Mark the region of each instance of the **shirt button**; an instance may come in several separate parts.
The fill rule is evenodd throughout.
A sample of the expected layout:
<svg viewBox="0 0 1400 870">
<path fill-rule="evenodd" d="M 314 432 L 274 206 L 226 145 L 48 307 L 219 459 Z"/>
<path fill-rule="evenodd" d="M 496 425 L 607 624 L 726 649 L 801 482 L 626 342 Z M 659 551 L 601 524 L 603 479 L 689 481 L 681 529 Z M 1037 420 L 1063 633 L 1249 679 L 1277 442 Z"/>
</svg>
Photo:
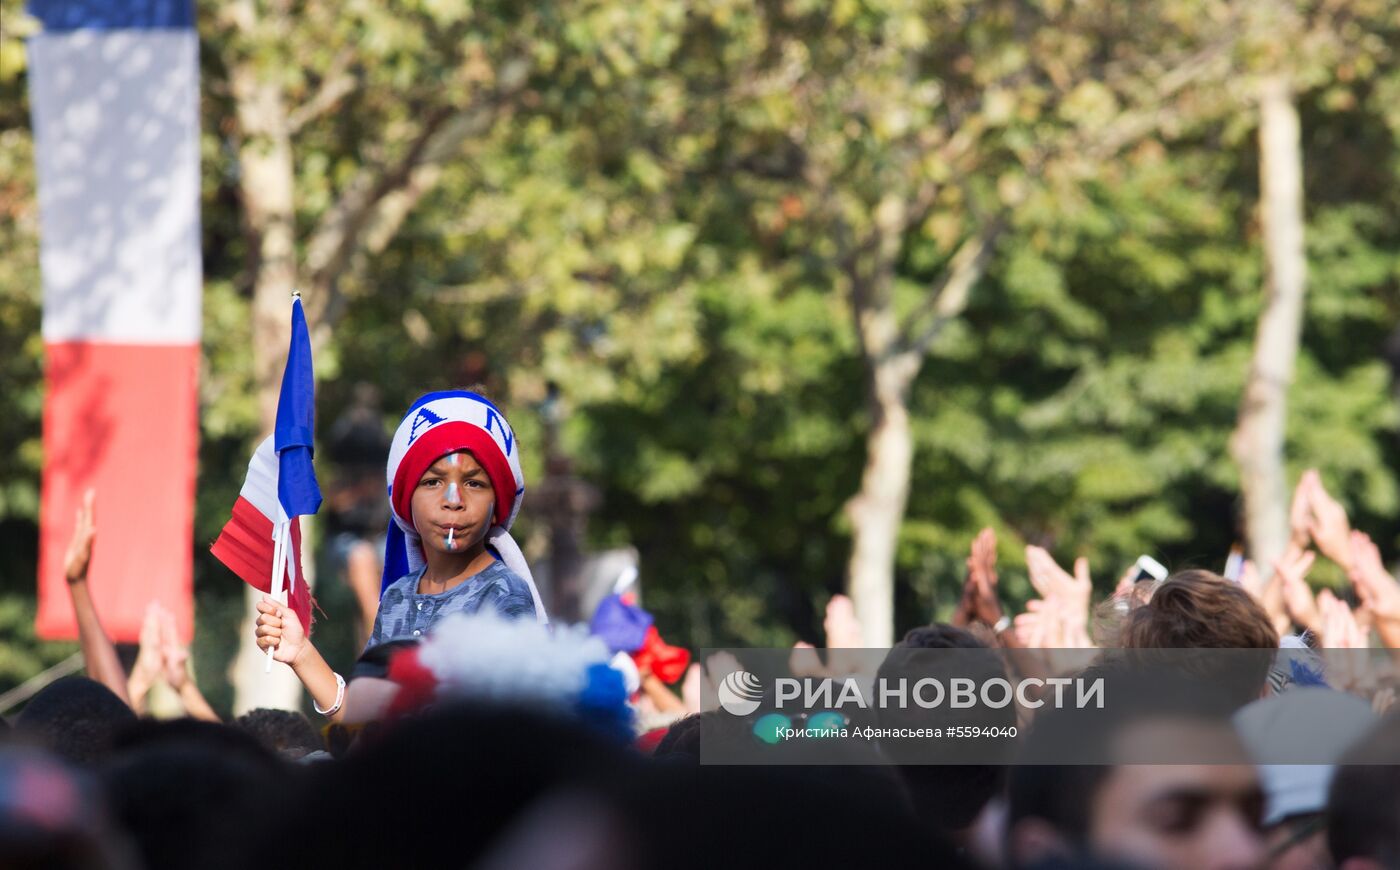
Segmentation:
<svg viewBox="0 0 1400 870">
<path fill-rule="evenodd" d="M 412 635 L 416 637 L 421 635 L 421 630 L 414 630 Z"/>
</svg>

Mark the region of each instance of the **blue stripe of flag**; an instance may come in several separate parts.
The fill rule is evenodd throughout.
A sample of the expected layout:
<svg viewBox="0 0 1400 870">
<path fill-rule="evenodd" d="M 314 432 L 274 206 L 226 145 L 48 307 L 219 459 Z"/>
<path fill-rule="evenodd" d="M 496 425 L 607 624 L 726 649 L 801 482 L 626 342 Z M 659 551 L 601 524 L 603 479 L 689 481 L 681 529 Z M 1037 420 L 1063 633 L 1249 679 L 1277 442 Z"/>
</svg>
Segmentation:
<svg viewBox="0 0 1400 870">
<path fill-rule="evenodd" d="M 193 29 L 195 25 L 194 0 L 29 0 L 28 13 L 41 21 L 45 32 L 50 33 L 81 30 L 155 29 Z"/>
<path fill-rule="evenodd" d="M 292 326 L 288 357 L 280 392 L 274 431 L 274 445 L 279 457 L 278 495 L 287 517 L 316 513 L 322 500 L 312 461 L 314 448 L 314 382 L 309 334 L 301 302 L 297 297 L 292 305 Z"/>
</svg>

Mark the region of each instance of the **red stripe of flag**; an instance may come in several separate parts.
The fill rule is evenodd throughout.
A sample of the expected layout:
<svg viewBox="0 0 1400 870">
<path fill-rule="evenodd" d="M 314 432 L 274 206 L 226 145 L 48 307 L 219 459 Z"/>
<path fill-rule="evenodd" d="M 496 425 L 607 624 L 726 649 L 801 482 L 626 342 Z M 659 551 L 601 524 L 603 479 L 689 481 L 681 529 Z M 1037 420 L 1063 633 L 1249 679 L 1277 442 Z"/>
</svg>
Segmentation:
<svg viewBox="0 0 1400 870">
<path fill-rule="evenodd" d="M 75 639 L 77 629 L 65 581 L 63 560 L 83 490 L 93 486 L 97 492 L 96 520 L 97 534 L 89 577 L 95 605 L 109 634 L 119 642 L 137 642 L 147 604 L 155 599 L 174 613 L 181 637 L 188 641 L 193 631 L 192 580 L 193 507 L 197 456 L 197 376 L 200 350 L 198 344 L 155 346 L 105 344 L 74 341 L 46 345 L 47 395 L 43 419 L 44 467 L 42 480 L 39 604 L 35 631 L 44 639 Z"/>
<path fill-rule="evenodd" d="M 273 522 L 241 495 L 234 504 L 231 516 L 212 548 L 213 555 L 253 588 L 270 594 L 274 551 L 274 543 L 272 539 Z M 290 525 L 291 551 L 289 561 L 295 574 L 295 580 L 290 589 L 288 603 L 297 614 L 303 627 L 309 632 L 311 625 L 311 595 L 301 567 L 301 535 L 297 518 L 292 518 Z"/>
</svg>

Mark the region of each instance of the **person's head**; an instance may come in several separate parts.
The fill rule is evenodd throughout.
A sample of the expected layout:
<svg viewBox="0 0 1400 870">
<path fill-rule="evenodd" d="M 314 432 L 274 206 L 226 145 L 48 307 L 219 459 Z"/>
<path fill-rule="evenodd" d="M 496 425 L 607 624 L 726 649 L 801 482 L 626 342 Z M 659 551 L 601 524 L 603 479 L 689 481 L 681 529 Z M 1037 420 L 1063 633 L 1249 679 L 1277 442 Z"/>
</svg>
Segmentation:
<svg viewBox="0 0 1400 870">
<path fill-rule="evenodd" d="M 1342 760 L 1333 778 L 1328 798 L 1326 818 L 1328 846 L 1335 866 L 1340 870 L 1377 870 L 1400 867 L 1400 715 L 1393 714 L 1385 719 Z"/>
<path fill-rule="evenodd" d="M 119 735 L 110 758 L 100 772 L 112 814 L 133 839 L 148 870 L 189 867 L 213 868 L 250 866 L 256 857 L 249 833 L 250 820 L 272 816 L 282 811 L 279 797 L 295 778 L 296 768 L 284 763 L 247 733 L 231 726 L 187 720 L 143 721 Z"/>
<path fill-rule="evenodd" d="M 277 819 L 268 818 L 268 843 L 278 845 L 278 859 L 286 866 L 332 866 L 338 868 L 472 866 L 534 806 L 560 792 L 581 794 L 593 805 L 603 805 L 610 790 L 625 781 L 638 760 L 619 745 L 575 721 L 542 712 L 505 708 L 480 699 L 468 705 L 446 705 L 398 722 L 335 763 L 312 766 L 301 786 L 290 797 L 292 811 Z M 416 817 L 426 811 L 435 819 L 418 827 Z"/>
<path fill-rule="evenodd" d="M 1280 640 L 1266 612 L 1244 588 L 1206 570 L 1188 570 L 1172 575 L 1155 589 L 1148 601 L 1126 614 L 1120 630 L 1117 645 L 1127 650 L 1254 650 L 1235 654 L 1202 653 L 1180 661 L 1201 680 L 1212 685 L 1227 686 L 1240 707 L 1263 694 Z"/>
<path fill-rule="evenodd" d="M 290 759 L 300 758 L 310 753 L 325 750 L 324 742 L 305 715 L 292 711 L 264 708 L 258 708 L 238 717 L 234 723 L 235 727 L 251 735 L 264 747 Z"/>
<path fill-rule="evenodd" d="M 670 752 L 644 764 L 643 788 L 634 796 L 633 817 L 643 836 L 655 844 L 665 860 L 654 865 L 674 870 L 687 868 L 860 867 L 890 867 L 916 856 L 926 866 L 951 869 L 965 866 L 962 860 L 928 831 L 913 814 L 907 793 L 894 770 L 878 763 L 878 752 L 865 740 L 804 738 L 769 744 L 756 742 L 749 762 L 732 765 L 685 763 L 685 755 Z M 681 737 L 703 731 L 705 740 L 730 740 L 734 723 L 744 727 L 746 720 L 721 711 L 689 718 Z M 674 849 L 676 842 L 705 844 L 702 848 Z"/>
<path fill-rule="evenodd" d="M 751 739 L 750 723 L 746 719 L 734 716 L 721 710 L 711 710 L 688 715 L 672 723 L 651 754 L 651 758 L 660 761 L 699 765 L 701 754 L 701 744 L 707 737 L 731 745 L 743 740 Z"/>
<path fill-rule="evenodd" d="M 74 676 L 59 680 L 44 688 L 31 699 L 16 719 L 16 731 L 34 740 L 63 759 L 79 764 L 92 764 L 105 756 L 112 744 L 116 734 L 136 721 L 136 716 L 128 706 L 108 688 L 88 678 Z"/>
<path fill-rule="evenodd" d="M 1004 765 L 939 764 L 902 763 L 899 769 L 921 823 L 941 836 L 960 840 L 990 801 L 1001 790 L 1005 779 Z M 989 650 L 969 631 L 950 625 L 936 623 L 911 629 L 885 659 L 876 676 L 889 685 L 904 677 L 908 684 L 929 676 L 946 683 L 951 677 L 969 677 L 979 681 L 1006 677 L 999 655 Z M 917 709 L 882 709 L 878 710 L 881 727 L 921 727 L 930 724 L 928 711 Z M 1014 726 L 1016 719 L 1014 706 L 992 711 L 978 706 L 968 713 L 977 725 Z M 886 753 L 898 760 L 900 747 L 886 747 Z M 958 650 L 950 654 L 919 651 Z M 927 755 L 926 747 L 921 747 L 916 754 Z"/>
<path fill-rule="evenodd" d="M 1008 854 L 1013 866 L 1030 866 L 1050 856 L 1081 856 L 1149 868 L 1243 868 L 1256 866 L 1265 854 L 1259 825 L 1264 800 L 1255 772 L 1216 699 L 1180 703 L 1192 684 L 1166 685 L 1170 677 L 1140 680 L 1141 673 L 1129 671 L 1107 683 L 1103 710 L 1043 709 L 1030 731 L 1022 762 L 1009 773 Z M 1175 763 L 1142 763 L 1165 757 Z M 1105 763 L 1073 763 L 1096 759 Z"/>
<path fill-rule="evenodd" d="M 387 467 L 387 480 L 395 519 L 402 530 L 418 532 L 414 514 L 419 507 L 433 515 L 424 518 L 428 526 L 425 541 L 435 532 L 445 539 L 446 531 L 431 527 L 435 518 L 442 519 L 452 482 L 457 484 L 456 499 L 480 498 L 480 492 L 468 493 L 464 486 L 472 480 L 472 490 L 489 490 L 490 523 L 509 530 L 517 514 L 525 489 L 518 442 L 505 417 L 495 405 L 474 392 L 455 390 L 427 394 L 414 403 L 397 429 L 392 442 Z M 424 485 L 430 478 L 439 482 Z"/>
<path fill-rule="evenodd" d="M 1320 687 L 1294 687 L 1280 694 L 1249 704 L 1232 717 L 1237 731 L 1256 763 L 1266 796 L 1264 823 L 1270 870 L 1300 870 L 1328 866 L 1325 819 L 1328 789 L 1338 760 L 1374 726 L 1376 718 L 1368 702 L 1351 694 Z"/>
<path fill-rule="evenodd" d="M 1174 574 L 1157 586 L 1148 600 L 1130 612 L 1120 631 L 1120 645 L 1127 648 L 1247 648 L 1277 650 L 1279 637 L 1263 607 L 1241 586 L 1206 570 L 1188 570 Z"/>
<path fill-rule="evenodd" d="M 986 645 L 968 630 L 944 623 L 934 623 L 910 629 L 896 646 L 897 648 L 914 649 L 985 649 Z"/>
<path fill-rule="evenodd" d="M 383 582 L 387 586 L 423 566 L 426 560 L 444 557 L 447 553 L 472 553 L 486 541 L 494 554 L 531 587 L 539 617 L 543 617 L 542 606 L 527 564 L 509 533 L 519 511 L 525 490 L 518 439 L 499 409 L 487 399 L 470 391 L 453 390 L 426 394 L 411 406 L 391 440 L 386 470 L 392 518 L 387 534 Z"/>
</svg>

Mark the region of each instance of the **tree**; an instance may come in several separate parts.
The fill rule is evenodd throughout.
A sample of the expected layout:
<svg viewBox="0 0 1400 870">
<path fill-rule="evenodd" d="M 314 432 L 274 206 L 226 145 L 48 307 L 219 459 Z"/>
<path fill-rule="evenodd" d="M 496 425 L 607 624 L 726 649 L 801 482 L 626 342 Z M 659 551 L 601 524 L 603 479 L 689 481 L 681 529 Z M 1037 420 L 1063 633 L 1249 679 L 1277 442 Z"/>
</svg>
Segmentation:
<svg viewBox="0 0 1400 870">
<path fill-rule="evenodd" d="M 1019 207 L 1037 186 L 1072 184 L 1075 176 L 1153 129 L 1169 102 L 1199 79 L 1220 69 L 1228 45 L 1207 42 L 1170 19 L 1148 21 L 1118 6 L 926 3 L 749 9 L 767 43 L 727 73 L 727 98 L 742 144 L 733 161 L 758 191 L 800 179 L 795 210 L 802 216 L 781 239 L 780 255 L 802 254 L 816 280 L 830 282 L 848 306 L 863 376 L 868 418 L 866 460 L 859 489 L 844 507 L 853 538 L 846 579 L 869 643 L 892 642 L 896 545 L 908 495 L 914 447 L 909 416 L 910 389 L 945 325 L 960 315 Z"/>
<path fill-rule="evenodd" d="M 1242 399 L 1238 425 L 1230 446 L 1240 468 L 1246 529 L 1251 554 L 1265 576 L 1272 573 L 1274 560 L 1282 556 L 1288 540 L 1287 506 L 1290 490 L 1283 466 L 1288 391 L 1293 382 L 1301 332 L 1306 273 L 1304 231 L 1303 148 L 1295 92 L 1301 80 L 1315 85 L 1330 78 L 1331 68 L 1356 56 L 1357 18 L 1369 25 L 1363 32 L 1370 32 L 1380 21 L 1366 21 L 1376 8 L 1333 9 L 1279 0 L 1257 5 L 1244 38 L 1247 57 L 1256 68 L 1256 96 L 1259 113 L 1259 206 L 1265 264 L 1265 306 L 1259 321 L 1250 373 Z M 1283 46 L 1304 45 L 1302 53 Z"/>
</svg>

